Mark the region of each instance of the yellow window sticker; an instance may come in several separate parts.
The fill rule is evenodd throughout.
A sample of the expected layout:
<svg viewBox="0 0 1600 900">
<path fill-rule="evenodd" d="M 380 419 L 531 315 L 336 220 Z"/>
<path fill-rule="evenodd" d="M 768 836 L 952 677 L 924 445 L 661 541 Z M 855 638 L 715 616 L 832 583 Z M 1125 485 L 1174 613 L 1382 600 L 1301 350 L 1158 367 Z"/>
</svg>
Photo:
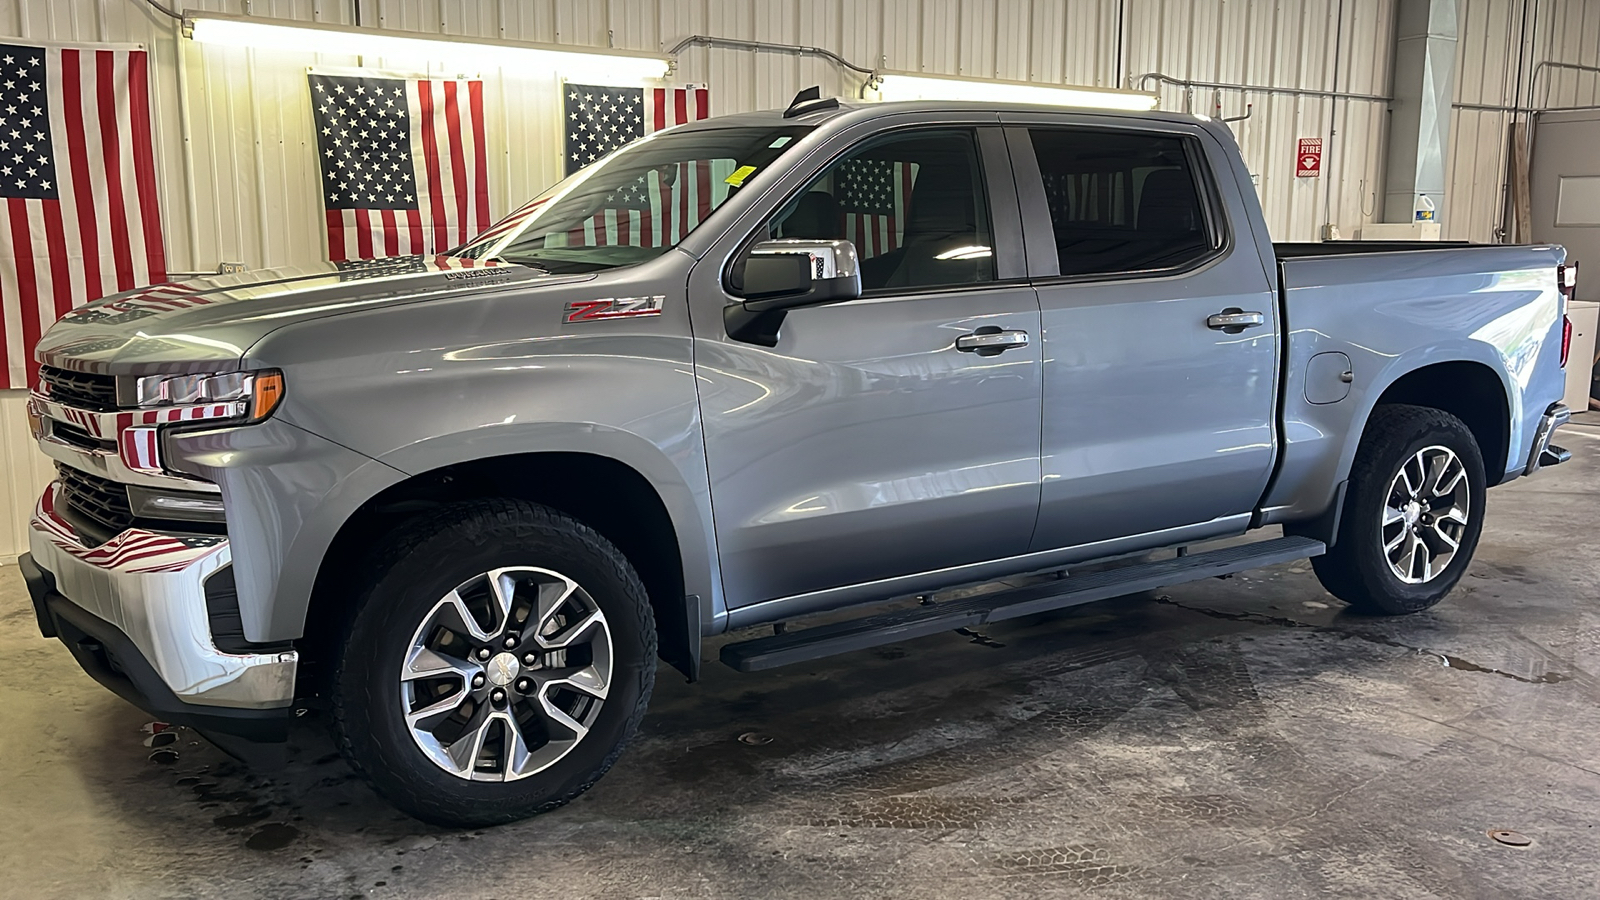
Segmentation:
<svg viewBox="0 0 1600 900">
<path fill-rule="evenodd" d="M 747 178 L 757 170 L 756 166 L 745 165 L 740 167 L 725 179 L 725 183 L 739 188 Z"/>
</svg>

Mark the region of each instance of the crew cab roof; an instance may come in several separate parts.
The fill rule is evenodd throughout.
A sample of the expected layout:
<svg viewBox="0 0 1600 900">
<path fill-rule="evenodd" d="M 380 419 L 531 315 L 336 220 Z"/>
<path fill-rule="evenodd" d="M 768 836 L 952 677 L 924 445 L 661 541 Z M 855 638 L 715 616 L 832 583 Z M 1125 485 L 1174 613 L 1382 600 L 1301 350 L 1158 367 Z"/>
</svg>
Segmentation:
<svg viewBox="0 0 1600 900">
<path fill-rule="evenodd" d="M 753 125 L 771 126 L 792 123 L 816 125 L 834 120 L 853 120 L 905 113 L 932 113 L 965 114 L 988 112 L 996 113 L 1088 114 L 1136 119 L 1146 121 L 1191 124 L 1210 121 L 1206 117 L 1166 110 L 1126 110 L 1041 104 L 927 100 L 884 102 L 842 101 L 837 106 L 786 118 L 781 108 L 717 116 L 678 126 L 676 130 L 694 130 Z"/>
</svg>

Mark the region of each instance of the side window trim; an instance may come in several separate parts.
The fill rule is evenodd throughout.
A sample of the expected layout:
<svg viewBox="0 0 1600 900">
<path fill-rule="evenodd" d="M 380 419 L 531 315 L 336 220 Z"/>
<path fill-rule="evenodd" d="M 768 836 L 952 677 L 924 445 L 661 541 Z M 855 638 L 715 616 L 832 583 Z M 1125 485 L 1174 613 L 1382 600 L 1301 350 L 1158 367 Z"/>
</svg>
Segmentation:
<svg viewBox="0 0 1600 900">
<path fill-rule="evenodd" d="M 996 280 L 1001 282 L 1025 278 L 1028 274 L 1028 249 L 1024 242 L 1024 233 L 1016 181 L 1007 147 L 1008 139 L 999 125 L 976 128 L 978 159 L 986 189 L 990 228 L 996 267 Z"/>
<path fill-rule="evenodd" d="M 1035 279 L 1056 277 L 1060 275 L 1059 260 L 1048 205 L 1044 192 L 1043 179 L 1027 126 L 1007 125 L 1004 130 L 1018 198 L 1029 276 Z"/>
<path fill-rule="evenodd" d="M 1006 142 L 1016 179 L 1031 280 L 1037 282 L 1086 283 L 1184 275 L 1205 266 L 1227 254 L 1232 244 L 1232 234 L 1211 167 L 1195 135 L 1187 132 L 1155 132 L 1145 129 L 1104 127 L 1099 125 L 1032 123 L 1005 126 Z M 1062 276 L 1053 226 L 1045 194 L 1043 178 L 1030 133 L 1035 130 L 1101 131 L 1128 134 L 1146 133 L 1179 138 L 1196 179 L 1201 211 L 1211 243 L 1210 252 L 1178 265 L 1145 269 L 1135 269 Z"/>
</svg>

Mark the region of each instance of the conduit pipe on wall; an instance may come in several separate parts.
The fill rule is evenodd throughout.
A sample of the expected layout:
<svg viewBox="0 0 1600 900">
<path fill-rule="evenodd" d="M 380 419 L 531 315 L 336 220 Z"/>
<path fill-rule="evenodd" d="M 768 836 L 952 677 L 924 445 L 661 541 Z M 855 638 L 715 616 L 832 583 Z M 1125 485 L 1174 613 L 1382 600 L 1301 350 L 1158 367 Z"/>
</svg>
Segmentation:
<svg viewBox="0 0 1600 900">
<path fill-rule="evenodd" d="M 1491 104 L 1465 103 L 1453 103 L 1452 107 L 1456 109 L 1496 112 L 1547 112 L 1580 111 L 1600 109 L 1600 104 L 1553 107 L 1547 105 L 1551 88 L 1548 81 L 1545 86 L 1544 104 L 1537 106 L 1514 106 Z M 1530 97 L 1536 94 L 1540 75 L 1550 69 L 1560 69 L 1590 73 L 1600 74 L 1600 67 L 1549 60 L 1536 64 L 1530 83 Z"/>
<path fill-rule="evenodd" d="M 1128 80 L 1131 85 L 1142 91 L 1150 91 L 1152 83 L 1164 84 L 1192 90 L 1196 88 L 1276 95 L 1283 95 L 1379 102 L 1389 102 L 1392 98 L 1388 96 L 1326 90 L 1256 85 L 1238 83 L 1210 82 L 1176 78 L 1159 72 L 1151 72 Z"/>
<path fill-rule="evenodd" d="M 820 47 L 765 42 L 704 35 L 692 35 L 682 40 L 667 51 L 667 55 L 673 58 L 674 64 L 682 51 L 692 46 L 718 47 L 728 49 L 742 49 L 760 52 L 773 52 L 822 57 L 842 67 L 868 76 L 869 81 L 875 73 L 873 69 L 855 64 L 834 52 Z"/>
</svg>

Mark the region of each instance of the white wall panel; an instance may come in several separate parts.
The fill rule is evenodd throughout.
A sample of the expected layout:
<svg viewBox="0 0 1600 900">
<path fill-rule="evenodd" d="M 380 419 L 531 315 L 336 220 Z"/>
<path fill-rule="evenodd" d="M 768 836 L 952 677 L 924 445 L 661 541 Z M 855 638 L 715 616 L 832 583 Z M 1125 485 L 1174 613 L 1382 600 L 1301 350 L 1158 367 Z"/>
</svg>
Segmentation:
<svg viewBox="0 0 1600 900">
<path fill-rule="evenodd" d="M 1452 128 L 1445 238 L 1497 241 L 1505 215 L 1505 185 L 1509 154 L 1510 127 L 1515 116 L 1511 110 L 1471 109 L 1460 105 L 1528 108 L 1600 105 L 1600 74 L 1547 67 L 1535 83 L 1534 74 L 1540 62 L 1548 61 L 1600 67 L 1600 0 L 1461 0 L 1461 40 L 1458 51 L 1457 102 Z"/>
<path fill-rule="evenodd" d="M 1181 0 L 1135 0 L 1127 6 L 1127 75 L 1135 81 L 1146 73 L 1159 72 L 1179 79 L 1387 95 L 1393 0 L 1305 0 L 1293 4 L 1243 0 L 1196 4 Z M 1250 117 L 1231 126 L 1258 185 L 1270 230 L 1280 240 L 1317 240 L 1325 223 L 1340 225 L 1347 237 L 1371 216 L 1382 170 L 1385 105 L 1378 102 L 1167 87 L 1160 88 L 1163 107 L 1210 115 L 1241 116 L 1251 103 Z M 1323 174 L 1317 178 L 1296 178 L 1295 157 L 1299 138 L 1324 139 Z"/>
<path fill-rule="evenodd" d="M 26 525 L 36 500 L 52 477 L 53 467 L 31 438 L 25 414 L 25 394 L 20 391 L 0 391 L 0 564 L 8 563 L 27 550 L 28 539 Z"/>
<path fill-rule="evenodd" d="M 1151 71 L 1192 79 L 1387 93 L 1393 0 L 659 0 L 361 0 L 363 24 L 422 32 L 661 51 L 694 33 L 828 47 L 863 65 L 954 75 L 1108 85 Z M 174 268 L 211 269 L 221 260 L 280 266 L 321 257 L 316 198 L 302 75 L 305 65 L 352 65 L 358 60 L 200 48 L 178 39 L 171 22 L 138 0 L 0 0 L 0 35 L 60 41 L 137 41 L 153 52 L 163 210 Z M 1252 102 L 1253 117 L 1234 126 L 1279 237 L 1307 240 L 1329 221 L 1350 232 L 1370 217 L 1381 184 L 1385 112 L 1377 102 L 1223 94 L 1223 113 L 1238 116 Z M 1527 83 L 1540 58 L 1600 66 L 1600 0 L 1463 0 L 1457 98 L 1463 103 L 1508 107 L 1519 99 L 1518 45 L 1527 19 L 1527 51 L 1521 59 L 1521 101 L 1557 105 L 1600 104 L 1600 74 L 1549 70 L 1536 87 Z M 560 174 L 552 156 L 556 104 L 547 80 L 489 71 L 495 150 L 494 207 L 502 211 Z M 714 111 L 729 112 L 782 104 L 799 88 L 815 82 L 831 93 L 855 94 L 862 79 L 816 57 L 694 47 L 683 55 L 677 78 L 711 85 Z M 1457 109 L 1453 129 L 1446 236 L 1491 240 L 1501 215 L 1509 111 Z M 351 23 L 354 0 L 195 0 L 186 6 L 306 21 Z M 1325 174 L 1316 180 L 1293 177 L 1294 146 L 1299 137 L 1325 138 Z M 1216 96 L 1165 88 L 1163 106 L 1215 112 Z M 186 142 L 180 134 L 180 65 L 185 71 L 191 125 Z M 192 154 L 192 175 L 185 167 L 185 143 Z"/>
</svg>

